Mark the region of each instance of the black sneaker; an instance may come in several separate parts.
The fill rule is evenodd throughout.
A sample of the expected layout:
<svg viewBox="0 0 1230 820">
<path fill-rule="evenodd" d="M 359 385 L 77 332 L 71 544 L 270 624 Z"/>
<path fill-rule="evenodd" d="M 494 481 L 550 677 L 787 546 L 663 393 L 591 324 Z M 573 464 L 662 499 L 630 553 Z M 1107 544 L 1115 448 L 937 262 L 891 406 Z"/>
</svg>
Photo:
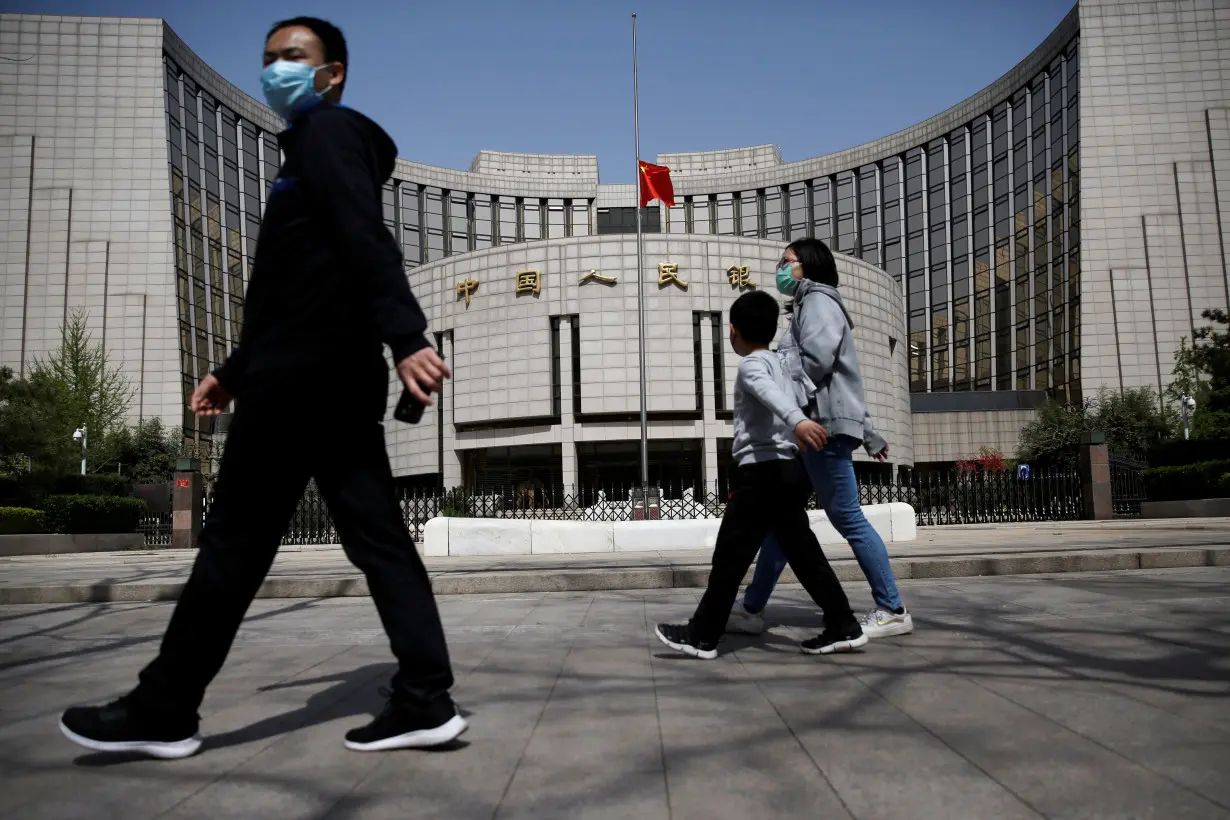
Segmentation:
<svg viewBox="0 0 1230 820">
<path fill-rule="evenodd" d="M 841 629 L 826 628 L 824 632 L 817 637 L 803 641 L 800 645 L 801 651 L 806 654 L 817 655 L 852 652 L 868 643 L 868 639 L 857 622 L 853 622 L 849 625 Z"/>
<path fill-rule="evenodd" d="M 717 642 L 697 642 L 691 637 L 690 625 L 661 623 L 655 629 L 655 636 L 664 644 L 677 651 L 690 656 L 702 659 L 715 659 L 717 655 Z"/>
<path fill-rule="evenodd" d="M 68 739 L 81 746 L 95 751 L 141 753 L 160 759 L 176 759 L 188 757 L 196 753 L 201 745 L 198 716 L 194 714 L 180 717 L 163 714 L 152 714 L 135 709 L 127 696 L 103 706 L 70 708 L 63 713 L 59 728 Z"/>
<path fill-rule="evenodd" d="M 356 751 L 380 751 L 411 748 L 427 748 L 448 744 L 468 729 L 468 724 L 458 712 L 452 700 L 446 698 L 441 705 L 427 710 L 408 704 L 384 688 L 380 691 L 388 700 L 384 710 L 371 722 L 365 726 L 351 730 L 345 736 L 344 747 Z"/>
</svg>

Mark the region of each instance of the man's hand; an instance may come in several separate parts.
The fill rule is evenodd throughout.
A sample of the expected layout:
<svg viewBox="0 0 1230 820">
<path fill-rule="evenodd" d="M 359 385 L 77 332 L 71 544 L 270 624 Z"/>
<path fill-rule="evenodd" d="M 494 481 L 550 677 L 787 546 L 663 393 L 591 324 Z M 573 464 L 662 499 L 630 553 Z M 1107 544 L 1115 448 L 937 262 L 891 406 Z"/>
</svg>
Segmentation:
<svg viewBox="0 0 1230 820">
<path fill-rule="evenodd" d="M 397 363 L 397 372 L 402 382 L 413 396 L 425 406 L 430 406 L 432 402 L 429 393 L 438 390 L 443 380 L 451 377 L 451 371 L 433 348 L 425 347 Z"/>
<path fill-rule="evenodd" d="M 804 449 L 822 450 L 826 446 L 828 438 L 828 431 L 817 423 L 809 419 L 805 419 L 796 425 L 795 434 L 800 447 Z"/>
<path fill-rule="evenodd" d="M 230 393 L 224 389 L 214 375 L 209 374 L 201 382 L 194 392 L 190 400 L 190 408 L 193 413 L 199 416 L 210 417 L 217 416 L 224 412 L 233 399 Z"/>
<path fill-rule="evenodd" d="M 874 455 L 873 457 L 876 461 L 880 462 L 884 462 L 887 460 L 889 453 L 889 446 L 886 444 L 882 451 Z"/>
</svg>

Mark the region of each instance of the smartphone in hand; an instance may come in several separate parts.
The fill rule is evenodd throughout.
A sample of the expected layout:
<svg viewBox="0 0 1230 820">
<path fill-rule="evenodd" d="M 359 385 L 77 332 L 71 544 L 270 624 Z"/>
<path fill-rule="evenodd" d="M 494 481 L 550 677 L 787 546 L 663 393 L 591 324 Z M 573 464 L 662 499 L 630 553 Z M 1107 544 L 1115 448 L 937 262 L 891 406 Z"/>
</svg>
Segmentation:
<svg viewBox="0 0 1230 820">
<path fill-rule="evenodd" d="M 395 420 L 409 424 L 417 424 L 422 418 L 425 408 L 421 401 L 414 397 L 407 388 L 403 387 L 403 391 L 394 411 L 393 416 Z"/>
<path fill-rule="evenodd" d="M 426 407 L 403 385 L 403 390 L 393 414 L 395 420 L 409 424 L 418 424 L 421 420 Z"/>
</svg>

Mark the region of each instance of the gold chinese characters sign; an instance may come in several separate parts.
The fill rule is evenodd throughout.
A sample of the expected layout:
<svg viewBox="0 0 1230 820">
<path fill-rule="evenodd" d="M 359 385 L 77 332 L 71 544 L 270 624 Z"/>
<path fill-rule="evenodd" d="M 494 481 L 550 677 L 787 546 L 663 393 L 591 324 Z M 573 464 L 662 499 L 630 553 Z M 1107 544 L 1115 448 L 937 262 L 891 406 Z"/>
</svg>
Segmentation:
<svg viewBox="0 0 1230 820">
<path fill-rule="evenodd" d="M 689 287 L 689 283 L 680 279 L 678 275 L 679 267 L 678 263 L 660 263 L 658 266 L 659 277 L 658 282 L 659 286 L 663 287 L 669 284 L 674 284 L 685 290 Z"/>
<path fill-rule="evenodd" d="M 595 281 L 604 284 L 612 285 L 617 283 L 617 278 L 612 276 L 606 276 L 594 269 L 592 269 L 580 277 L 579 284 L 584 284 L 590 281 Z"/>
<path fill-rule="evenodd" d="M 756 288 L 756 284 L 751 281 L 749 266 L 743 265 L 735 265 L 728 268 L 727 273 L 729 281 L 732 287 L 740 290 Z"/>
<path fill-rule="evenodd" d="M 518 295 L 527 293 L 538 294 L 541 292 L 542 280 L 542 273 L 538 270 L 523 270 L 516 273 L 516 284 L 515 291 Z"/>
<path fill-rule="evenodd" d="M 457 283 L 456 287 L 456 291 L 459 298 L 464 296 L 466 306 L 470 306 L 471 296 L 479 286 L 479 281 L 472 279 L 467 279 Z"/>
</svg>

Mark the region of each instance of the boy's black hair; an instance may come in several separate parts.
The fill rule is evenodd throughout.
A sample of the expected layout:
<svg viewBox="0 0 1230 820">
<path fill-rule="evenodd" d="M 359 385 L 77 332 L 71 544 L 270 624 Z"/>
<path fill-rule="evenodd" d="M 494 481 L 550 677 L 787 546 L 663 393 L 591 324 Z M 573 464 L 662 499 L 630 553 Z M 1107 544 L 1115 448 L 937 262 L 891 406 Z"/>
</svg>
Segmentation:
<svg viewBox="0 0 1230 820">
<path fill-rule="evenodd" d="M 794 251 L 803 269 L 804 278 L 817 283 L 838 287 L 839 279 L 833 255 L 828 246 L 822 240 L 806 237 L 791 242 L 787 247 Z"/>
<path fill-rule="evenodd" d="M 276 22 L 269 30 L 266 41 L 275 33 L 283 29 L 293 27 L 304 27 L 310 30 L 321 42 L 326 63 L 339 63 L 349 69 L 347 44 L 342 31 L 331 23 L 323 19 L 309 16 L 300 16 Z M 346 83 L 344 75 L 342 85 Z"/>
<path fill-rule="evenodd" d="M 776 299 L 764 291 L 755 290 L 745 293 L 734 302 L 730 309 L 730 322 L 742 337 L 748 342 L 755 345 L 769 345 L 777 333 L 780 308 Z"/>
</svg>

